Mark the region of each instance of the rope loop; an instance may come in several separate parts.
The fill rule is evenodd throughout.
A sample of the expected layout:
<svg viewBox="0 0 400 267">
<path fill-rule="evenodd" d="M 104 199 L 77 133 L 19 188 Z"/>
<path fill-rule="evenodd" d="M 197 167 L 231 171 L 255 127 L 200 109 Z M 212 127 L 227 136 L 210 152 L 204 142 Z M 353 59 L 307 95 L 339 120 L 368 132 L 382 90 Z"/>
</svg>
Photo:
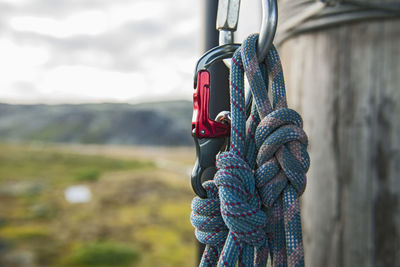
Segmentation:
<svg viewBox="0 0 400 267">
<path fill-rule="evenodd" d="M 218 193 L 217 188 L 214 181 L 206 181 L 203 185 L 208 195 L 208 198 L 204 199 L 197 197 L 192 201 L 192 206 L 191 221 L 196 230 L 195 231 L 196 238 L 202 243 L 214 246 L 222 245 L 224 242 L 228 231 L 223 220 L 221 216 L 220 209 L 220 203 L 218 197 Z"/>
<path fill-rule="evenodd" d="M 222 218 L 220 210 L 220 202 L 218 196 L 218 190 L 214 181 L 210 180 L 203 183 L 203 188 L 206 190 L 208 198 L 204 199 L 197 197 L 194 198 L 192 202 L 191 222 L 195 229 L 195 235 L 199 242 L 206 244 L 206 246 L 200 266 L 214 266 L 217 264 L 219 253 L 220 253 L 225 242 L 228 230 Z"/>
<path fill-rule="evenodd" d="M 217 166 L 218 170 L 214 179 L 219 191 L 221 207 L 221 213 L 225 223 L 232 234 L 240 241 L 253 246 L 259 246 L 265 241 L 265 234 L 263 228 L 265 227 L 266 217 L 265 213 L 261 209 L 261 202 L 259 197 L 255 190 L 255 180 L 253 172 L 245 161 L 239 156 L 233 153 L 226 152 L 219 155 L 217 159 Z"/>
</svg>

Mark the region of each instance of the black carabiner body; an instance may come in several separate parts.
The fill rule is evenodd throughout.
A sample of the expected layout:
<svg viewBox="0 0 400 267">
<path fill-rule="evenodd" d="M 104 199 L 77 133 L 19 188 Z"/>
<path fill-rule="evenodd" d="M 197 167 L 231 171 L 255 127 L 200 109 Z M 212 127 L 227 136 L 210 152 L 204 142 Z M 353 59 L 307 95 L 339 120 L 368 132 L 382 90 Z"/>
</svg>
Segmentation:
<svg viewBox="0 0 400 267">
<path fill-rule="evenodd" d="M 236 50 L 241 45 L 237 44 L 230 44 L 219 46 L 212 49 L 205 53 L 199 60 L 196 65 L 194 77 L 193 111 L 192 126 L 191 130 L 196 149 L 196 161 L 191 176 L 191 182 L 193 190 L 200 198 L 207 198 L 206 192 L 202 186 L 202 183 L 213 178 L 216 171 L 215 163 L 217 155 L 223 148 L 230 133 L 230 126 L 222 122 L 215 121 L 209 117 L 209 111 L 210 89 L 210 75 L 208 69 L 213 63 L 231 57 Z"/>
</svg>

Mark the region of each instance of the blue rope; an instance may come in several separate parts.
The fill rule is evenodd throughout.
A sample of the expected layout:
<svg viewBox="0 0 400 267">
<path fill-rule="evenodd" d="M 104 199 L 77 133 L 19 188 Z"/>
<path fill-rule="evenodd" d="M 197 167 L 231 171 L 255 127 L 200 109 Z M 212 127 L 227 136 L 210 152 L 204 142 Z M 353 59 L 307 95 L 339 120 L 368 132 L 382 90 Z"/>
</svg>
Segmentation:
<svg viewBox="0 0 400 267">
<path fill-rule="evenodd" d="M 299 114 L 287 107 L 284 80 L 278 53 L 274 47 L 270 49 L 265 64 L 258 64 L 256 53 L 257 33 L 249 36 L 234 54 L 232 59 L 230 79 L 231 107 L 232 121 L 230 151 L 219 154 L 216 162 L 218 170 L 213 180 L 203 184 L 208 196 L 207 200 L 196 197 L 193 201 L 191 220 L 196 230 L 196 238 L 207 246 L 199 266 L 262 266 L 266 266 L 269 256 L 273 266 L 304 266 L 304 258 L 299 201 L 299 197 L 304 191 L 306 183 L 306 173 L 309 167 L 310 161 L 306 149 L 308 141 L 302 127 L 302 120 Z M 244 97 L 244 77 L 245 73 L 249 82 L 254 101 L 246 126 L 246 113 Z M 268 75 L 271 79 L 272 106 L 268 98 Z"/>
</svg>

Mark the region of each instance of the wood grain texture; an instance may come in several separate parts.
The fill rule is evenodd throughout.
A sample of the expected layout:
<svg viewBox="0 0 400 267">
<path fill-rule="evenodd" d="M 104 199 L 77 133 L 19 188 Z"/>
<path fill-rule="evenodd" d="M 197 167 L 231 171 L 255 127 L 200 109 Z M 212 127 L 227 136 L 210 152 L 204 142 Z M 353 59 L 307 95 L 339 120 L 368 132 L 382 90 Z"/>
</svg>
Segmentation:
<svg viewBox="0 0 400 267">
<path fill-rule="evenodd" d="M 289 107 L 296 109 L 303 116 L 305 129 L 309 136 L 310 144 L 311 167 L 308 173 L 308 184 L 302 199 L 302 210 L 306 266 L 312 267 L 331 266 L 353 267 L 358 266 L 400 266 L 400 20 L 395 20 L 361 22 L 300 35 L 285 42 L 279 49 L 281 56 L 286 82 Z"/>
</svg>

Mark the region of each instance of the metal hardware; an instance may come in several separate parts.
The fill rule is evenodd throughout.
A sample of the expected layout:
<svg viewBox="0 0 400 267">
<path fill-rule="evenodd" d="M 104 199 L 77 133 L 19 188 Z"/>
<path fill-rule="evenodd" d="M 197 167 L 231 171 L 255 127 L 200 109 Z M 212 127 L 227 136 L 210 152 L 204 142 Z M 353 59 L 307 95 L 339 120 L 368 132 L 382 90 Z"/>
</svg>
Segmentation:
<svg viewBox="0 0 400 267">
<path fill-rule="evenodd" d="M 262 0 L 262 20 L 259 38 L 257 46 L 257 53 L 259 62 L 262 62 L 266 56 L 274 38 L 277 26 L 278 17 L 277 0 Z M 219 36 L 220 45 L 224 45 L 233 43 L 233 32 L 236 31 L 239 15 L 240 0 L 220 0 L 219 2 L 217 20 L 217 28 L 220 32 L 220 38 Z"/>
<path fill-rule="evenodd" d="M 217 30 L 221 30 L 236 31 L 238 22 L 239 11 L 240 7 L 240 0 L 219 0 L 218 3 L 217 25 Z"/>
<path fill-rule="evenodd" d="M 191 183 L 194 191 L 200 198 L 206 198 L 207 194 L 202 185 L 204 181 L 212 179 L 216 171 L 215 163 L 217 154 L 226 147 L 226 141 L 230 133 L 230 126 L 228 122 L 225 118 L 230 118 L 225 114 L 223 121 L 218 121 L 219 117 L 215 120 L 210 119 L 209 114 L 209 106 L 210 90 L 215 90 L 210 87 L 210 74 L 208 69 L 213 63 L 233 56 L 233 54 L 240 45 L 236 44 L 227 44 L 229 45 L 219 46 L 214 48 L 205 53 L 199 60 L 196 65 L 194 77 L 194 86 L 195 90 L 193 96 L 193 101 L 194 105 L 192 121 L 192 134 L 196 149 L 196 161 L 191 176 Z"/>
<path fill-rule="evenodd" d="M 216 171 L 215 163 L 216 157 L 223 147 L 226 141 L 226 138 L 207 138 L 199 139 L 194 136 L 194 140 L 196 149 L 196 161 L 193 169 L 191 175 L 191 184 L 194 191 L 198 196 L 202 198 L 206 198 L 207 194 L 205 190 L 202 186 L 202 183 L 208 180 L 212 180 L 214 175 Z M 210 172 L 213 168 L 215 172 Z"/>
<path fill-rule="evenodd" d="M 218 3 L 217 24 L 216 27 L 220 32 L 219 37 L 219 45 L 229 44 L 233 43 L 233 32 L 236 31 L 238 22 L 240 5 L 240 0 L 219 0 Z"/>
<path fill-rule="evenodd" d="M 272 44 L 276 31 L 278 19 L 278 15 L 277 0 L 262 0 L 262 7 L 263 11 L 261 28 L 257 46 L 257 50 L 258 58 L 259 62 L 265 61 L 264 60 Z"/>
<path fill-rule="evenodd" d="M 230 111 L 221 111 L 216 117 L 215 121 L 220 122 L 224 124 L 230 125 L 231 123 L 231 115 Z"/>
<path fill-rule="evenodd" d="M 240 44 L 228 44 L 226 45 L 218 46 L 207 51 L 198 61 L 195 68 L 194 81 L 194 88 L 198 87 L 197 86 L 197 80 L 198 72 L 201 70 L 205 70 L 209 68 L 213 63 L 227 58 L 231 58 L 236 50 L 236 49 L 240 47 Z"/>
<path fill-rule="evenodd" d="M 192 135 L 197 138 L 212 138 L 225 137 L 229 135 L 229 125 L 214 121 L 210 119 L 209 114 L 210 87 L 210 73 L 206 70 L 201 70 L 197 73 L 198 79 L 197 86 L 193 94 L 193 106 L 192 129 Z"/>
</svg>

